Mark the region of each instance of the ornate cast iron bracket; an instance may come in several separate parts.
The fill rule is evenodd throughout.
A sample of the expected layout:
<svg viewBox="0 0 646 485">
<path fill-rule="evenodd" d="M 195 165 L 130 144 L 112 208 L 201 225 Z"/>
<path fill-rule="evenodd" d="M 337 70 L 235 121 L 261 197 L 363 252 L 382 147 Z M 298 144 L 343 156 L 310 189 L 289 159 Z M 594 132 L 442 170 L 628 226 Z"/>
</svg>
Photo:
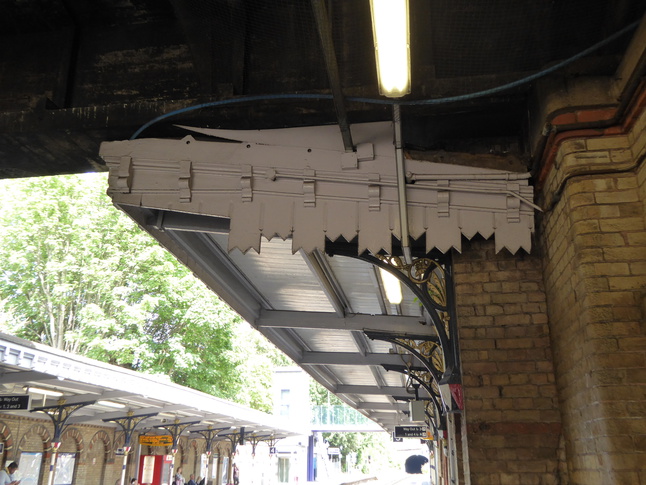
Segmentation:
<svg viewBox="0 0 646 485">
<path fill-rule="evenodd" d="M 401 354 L 405 368 L 401 372 L 405 374 L 419 382 L 423 382 L 425 387 L 433 390 L 433 395 L 439 399 L 438 403 L 444 403 L 440 408 L 440 412 L 450 411 L 455 408 L 451 393 L 441 387 L 444 370 L 444 358 L 438 339 L 432 336 L 416 335 L 400 336 L 392 333 L 366 330 L 364 335 L 373 340 L 382 340 L 401 347 L 409 352 L 409 354 Z M 411 355 L 419 361 L 423 367 L 417 369 L 405 361 L 407 355 Z M 393 370 L 391 366 L 386 370 Z"/>
<path fill-rule="evenodd" d="M 434 406 L 437 411 L 437 415 L 441 417 L 445 415 L 445 408 L 442 404 L 438 390 L 433 388 L 432 380 L 427 372 L 422 368 L 414 368 L 410 366 L 400 365 L 382 364 L 382 367 L 387 371 L 394 371 L 406 375 L 412 380 L 418 383 L 428 394 L 428 399 Z M 439 427 L 439 423 L 434 423 L 434 427 Z M 419 399 L 416 395 L 416 400 L 420 400 Z"/>
<path fill-rule="evenodd" d="M 440 391 L 445 407 L 448 412 L 463 408 L 459 354 L 458 335 L 452 272 L 449 255 L 434 258 L 427 256 L 414 259 L 410 265 L 397 256 L 363 254 L 357 258 L 384 269 L 392 274 L 413 293 L 423 308 L 425 316 L 435 329 L 435 335 L 415 336 L 389 334 L 385 332 L 365 332 L 369 338 L 389 341 L 406 349 L 418 358 L 433 377 Z"/>
<path fill-rule="evenodd" d="M 251 442 L 252 448 L 252 456 L 255 456 L 256 450 L 257 445 L 261 442 L 267 442 L 271 448 L 272 447 L 275 446 L 275 442 L 278 441 L 274 435 L 257 435 L 253 433 L 247 436 L 247 441 Z"/>
<path fill-rule="evenodd" d="M 245 441 L 245 428 L 241 427 L 239 432 L 235 432 L 228 434 L 220 435 L 218 436 L 231 441 L 231 453 L 233 456 L 236 452 L 238 445 L 244 445 Z"/>
<path fill-rule="evenodd" d="M 206 429 L 200 430 L 194 430 L 190 432 L 192 433 L 199 434 L 205 439 L 206 447 L 205 451 L 208 457 L 212 452 L 212 446 L 214 442 L 217 435 L 222 431 L 231 429 L 231 426 L 215 428 L 209 425 Z"/>
<path fill-rule="evenodd" d="M 54 428 L 53 440 L 51 443 L 51 454 L 48 481 L 48 485 L 54 484 L 55 468 L 55 464 L 58 451 L 61 445 L 61 438 L 64 431 L 68 426 L 67 422 L 69 418 L 74 412 L 83 407 L 90 405 L 95 404 L 96 400 L 78 403 L 66 404 L 66 399 L 60 398 L 57 405 L 52 406 L 40 407 L 32 409 L 31 412 L 43 412 L 47 414 L 53 422 Z"/>
<path fill-rule="evenodd" d="M 372 340 L 379 340 L 389 342 L 405 349 L 416 358 L 433 377 L 434 380 L 439 383 L 444 373 L 444 359 L 442 353 L 442 349 L 437 338 L 426 335 L 408 335 L 402 336 L 387 332 L 366 330 L 363 333 Z M 401 354 L 403 363 L 407 354 Z"/>
<path fill-rule="evenodd" d="M 267 442 L 270 448 L 270 455 L 272 449 L 275 449 L 276 443 L 281 440 L 285 438 L 285 436 L 278 436 L 272 435 L 268 438 L 265 438 L 262 440 Z"/>
<path fill-rule="evenodd" d="M 123 417 L 103 420 L 105 422 L 112 422 L 118 424 L 123 429 L 124 435 L 124 452 L 120 484 L 125 485 L 126 482 L 125 475 L 127 467 L 128 456 L 132 450 L 131 443 L 132 436 L 136 427 L 145 419 L 149 417 L 155 416 L 159 413 L 152 413 L 136 416 L 134 416 L 134 411 L 128 411 L 127 415 Z"/>
<path fill-rule="evenodd" d="M 176 418 L 173 423 L 169 424 L 163 424 L 154 426 L 154 428 L 159 428 L 166 429 L 171 435 L 173 440 L 172 447 L 172 453 L 175 454 L 178 448 L 179 438 L 183 431 L 184 431 L 189 427 L 200 423 L 200 420 L 196 421 L 181 423 L 179 419 Z"/>
<path fill-rule="evenodd" d="M 38 407 L 31 410 L 31 412 L 42 412 L 48 415 L 53 422 L 54 428 L 53 443 L 60 443 L 62 435 L 67 426 L 67 422 L 70 416 L 76 411 L 83 407 L 90 405 L 95 404 L 96 400 L 78 403 L 66 404 L 65 399 L 60 399 L 57 405 L 42 407 Z"/>
<path fill-rule="evenodd" d="M 102 420 L 105 422 L 110 422 L 118 424 L 122 429 L 124 433 L 124 445 L 125 453 L 128 454 L 131 449 L 131 443 L 132 437 L 137 426 L 146 418 L 155 416 L 159 413 L 152 413 L 135 416 L 133 411 L 129 411 L 126 416 L 122 417 Z"/>
</svg>

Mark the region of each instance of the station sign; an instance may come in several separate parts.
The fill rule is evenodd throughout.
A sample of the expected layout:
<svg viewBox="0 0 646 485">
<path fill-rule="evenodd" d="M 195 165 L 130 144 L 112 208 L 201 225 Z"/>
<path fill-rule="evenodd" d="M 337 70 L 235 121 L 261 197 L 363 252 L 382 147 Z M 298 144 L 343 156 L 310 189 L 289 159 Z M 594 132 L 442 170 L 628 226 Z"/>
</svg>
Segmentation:
<svg viewBox="0 0 646 485">
<path fill-rule="evenodd" d="M 274 455 L 278 452 L 277 451 L 276 447 L 270 447 L 269 451 L 270 453 L 270 455 Z"/>
<path fill-rule="evenodd" d="M 427 438 L 427 426 L 395 426 L 394 432 L 393 434 L 394 438 Z"/>
<path fill-rule="evenodd" d="M 143 445 L 152 446 L 172 446 L 173 442 L 172 436 L 168 435 L 140 435 L 139 438 L 139 444 Z"/>
<path fill-rule="evenodd" d="M 4 395 L 0 396 L 0 410 L 30 410 L 30 396 L 26 394 L 22 394 L 20 395 Z"/>
</svg>

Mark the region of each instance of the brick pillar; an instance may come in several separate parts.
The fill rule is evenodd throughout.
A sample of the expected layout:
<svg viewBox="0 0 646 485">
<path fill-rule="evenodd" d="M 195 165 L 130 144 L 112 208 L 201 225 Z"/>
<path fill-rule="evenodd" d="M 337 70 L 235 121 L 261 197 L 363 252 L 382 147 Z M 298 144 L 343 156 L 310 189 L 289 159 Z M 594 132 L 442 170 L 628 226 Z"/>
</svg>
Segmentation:
<svg viewBox="0 0 646 485">
<path fill-rule="evenodd" d="M 646 291 L 646 234 L 645 230 L 646 170 L 643 165 L 645 116 L 641 117 L 630 133 L 624 135 L 571 139 L 563 143 L 541 194 L 546 211 L 540 224 L 541 242 L 545 256 L 545 279 L 556 374 L 564 428 L 565 448 L 570 484 L 577 485 L 631 484 L 646 483 L 646 347 L 644 296 Z"/>
<path fill-rule="evenodd" d="M 465 404 L 465 413 L 471 483 L 485 485 L 555 485 L 559 483 L 558 466 L 559 442 L 561 426 L 553 369 L 542 275 L 542 262 L 539 256 L 522 254 L 513 256 L 506 251 L 495 254 L 493 241 L 474 240 L 463 246 L 463 253 L 454 257 L 454 269 Z"/>
</svg>

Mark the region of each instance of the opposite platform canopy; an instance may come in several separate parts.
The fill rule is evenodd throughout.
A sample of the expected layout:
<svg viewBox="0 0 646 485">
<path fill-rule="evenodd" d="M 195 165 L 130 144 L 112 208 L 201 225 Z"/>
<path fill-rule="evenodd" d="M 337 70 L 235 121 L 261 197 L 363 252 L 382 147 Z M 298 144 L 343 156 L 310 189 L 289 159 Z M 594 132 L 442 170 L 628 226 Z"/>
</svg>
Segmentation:
<svg viewBox="0 0 646 485">
<path fill-rule="evenodd" d="M 68 423 L 77 425 L 84 424 L 115 426 L 111 421 L 126 417 L 131 412 L 133 417 L 147 416 L 140 428 L 150 431 L 167 423 L 195 423 L 186 433 L 194 429 L 202 429 L 209 425 L 217 427 L 245 428 L 247 433 L 272 434 L 280 437 L 301 435 L 303 430 L 281 417 L 262 412 L 173 383 L 167 378 L 134 371 L 101 362 L 5 334 L 0 333 L 0 395 L 5 396 L 25 395 L 29 387 L 59 392 L 60 397 L 48 397 L 40 391 L 31 395 L 31 409 L 43 406 L 55 406 L 61 397 L 68 404 L 89 403 L 69 417 Z M 45 415 L 32 413 L 28 410 L 13 411 L 3 408 L 3 412 L 32 418 Z"/>
</svg>

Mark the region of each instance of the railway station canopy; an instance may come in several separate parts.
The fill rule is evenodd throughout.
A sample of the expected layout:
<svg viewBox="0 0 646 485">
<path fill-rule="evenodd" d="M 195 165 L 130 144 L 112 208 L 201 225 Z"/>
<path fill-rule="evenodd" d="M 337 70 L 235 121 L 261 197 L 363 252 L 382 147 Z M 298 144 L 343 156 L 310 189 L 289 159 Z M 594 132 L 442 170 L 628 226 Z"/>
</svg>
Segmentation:
<svg viewBox="0 0 646 485">
<path fill-rule="evenodd" d="M 460 250 L 462 238 L 480 234 L 495 238 L 497 249 L 530 250 L 535 208 L 526 174 L 492 169 L 453 166 L 408 158 L 408 177 L 416 182 L 409 191 L 407 215 L 413 239 L 420 241 L 411 251 L 424 257 L 411 267 L 403 258 L 384 256 L 399 253 L 400 227 L 392 222 L 400 216 L 391 122 L 352 125 L 350 132 L 359 149 L 346 154 L 337 126 L 327 126 L 251 131 L 216 130 L 185 127 L 189 134 L 178 140 L 148 139 L 104 143 L 100 152 L 110 170 L 108 191 L 115 204 L 139 223 L 243 317 L 324 386 L 386 429 L 409 422 L 409 401 L 421 396 L 433 402 L 436 410 L 459 405 L 459 383 L 450 380 L 458 373 L 454 343 L 450 266 L 444 253 L 453 248 Z M 394 281 L 402 295 L 401 302 L 389 295 L 387 271 L 412 273 L 427 289 L 421 292 Z M 417 376 L 416 368 L 432 374 L 433 380 Z"/>
<path fill-rule="evenodd" d="M 413 419 L 430 424 L 436 438 L 448 434 L 457 456 L 452 430 L 470 438 L 464 473 L 496 483 L 503 481 L 569 482 L 556 474 L 571 473 L 572 483 L 636 482 L 643 476 L 643 430 L 638 425 L 645 394 L 631 379 L 643 366 L 643 343 L 623 342 L 643 330 L 643 239 L 646 82 L 646 4 L 641 0 L 498 0 L 414 0 L 384 3 L 407 5 L 408 37 L 402 58 L 410 59 L 410 81 L 397 98 L 385 97 L 374 54 L 384 54 L 374 32 L 369 0 L 124 0 L 31 2 L 0 0 L 0 53 L 0 177 L 109 171 L 108 193 L 114 204 L 153 236 L 238 313 L 326 388 L 388 431 Z M 391 291 L 388 274 L 398 279 L 402 297 Z"/>
<path fill-rule="evenodd" d="M 41 414 L 30 411 L 37 408 L 57 406 L 59 401 L 73 409 L 65 424 L 90 424 L 117 427 L 116 421 L 129 415 L 135 418 L 147 416 L 139 428 L 149 428 L 149 434 L 155 434 L 156 426 L 195 423 L 191 429 L 221 428 L 221 436 L 238 433 L 244 428 L 244 434 L 280 437 L 300 435 L 304 430 L 295 428 L 286 419 L 265 413 L 172 383 L 163 377 L 153 376 L 111 365 L 4 334 L 0 334 L 0 386 L 3 399 L 3 411 L 34 418 Z M 6 397 L 23 395 L 30 397 L 30 409 L 14 410 Z"/>
</svg>

